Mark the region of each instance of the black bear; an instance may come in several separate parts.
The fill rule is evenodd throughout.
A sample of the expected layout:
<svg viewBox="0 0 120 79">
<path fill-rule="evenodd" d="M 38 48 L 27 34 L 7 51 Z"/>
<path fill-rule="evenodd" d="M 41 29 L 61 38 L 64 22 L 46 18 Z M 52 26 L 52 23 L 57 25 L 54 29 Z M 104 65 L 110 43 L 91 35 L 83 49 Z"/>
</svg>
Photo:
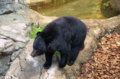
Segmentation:
<svg viewBox="0 0 120 79">
<path fill-rule="evenodd" d="M 59 65 L 60 68 L 64 67 L 66 64 L 71 65 L 73 65 L 75 60 L 76 60 L 78 54 L 80 50 L 82 50 L 84 47 L 84 41 L 86 37 L 86 25 L 85 27 L 84 23 L 77 19 L 73 17 L 69 16 L 66 16 L 59 18 L 50 23 L 46 26 L 42 32 L 38 32 L 33 44 L 33 50 L 31 54 L 32 58 L 33 57 L 40 55 L 43 55 L 41 54 L 45 53 L 46 61 L 44 64 L 44 68 L 48 69 L 51 66 L 52 62 L 52 57 L 55 51 L 59 51 L 61 56 L 61 59 Z"/>
</svg>

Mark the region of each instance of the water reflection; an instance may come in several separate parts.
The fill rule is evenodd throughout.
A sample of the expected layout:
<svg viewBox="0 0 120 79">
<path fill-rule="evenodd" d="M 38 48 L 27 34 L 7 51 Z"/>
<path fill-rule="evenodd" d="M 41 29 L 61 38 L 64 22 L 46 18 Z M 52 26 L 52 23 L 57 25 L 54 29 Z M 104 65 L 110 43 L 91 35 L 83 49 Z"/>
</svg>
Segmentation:
<svg viewBox="0 0 120 79">
<path fill-rule="evenodd" d="M 35 10 L 40 13 L 47 16 L 59 16 L 57 17 L 66 16 L 72 16 L 76 17 L 80 19 L 101 19 L 106 18 L 101 11 L 101 4 L 102 0 L 52 0 L 51 3 L 47 4 L 42 4 L 42 3 L 38 5 L 33 5 L 29 6 L 31 7 L 31 9 Z M 108 14 L 109 16 L 109 13 Z"/>
</svg>

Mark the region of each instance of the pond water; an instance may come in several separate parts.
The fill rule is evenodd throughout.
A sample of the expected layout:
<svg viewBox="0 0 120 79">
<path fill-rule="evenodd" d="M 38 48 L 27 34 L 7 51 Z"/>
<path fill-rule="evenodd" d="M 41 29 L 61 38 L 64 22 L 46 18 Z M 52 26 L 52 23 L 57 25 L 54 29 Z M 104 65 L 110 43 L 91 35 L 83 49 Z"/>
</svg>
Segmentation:
<svg viewBox="0 0 120 79">
<path fill-rule="evenodd" d="M 59 16 L 57 17 L 66 16 L 73 16 L 79 19 L 103 19 L 111 17 L 117 15 L 117 13 L 116 13 L 109 8 L 109 6 L 107 7 L 103 5 L 105 2 L 105 1 L 107 2 L 108 0 L 53 0 L 51 3 L 47 4 L 39 3 L 34 5 L 30 5 L 30 8 L 42 14 L 42 15 L 49 16 Z M 103 8 L 104 7 L 106 8 Z"/>
</svg>

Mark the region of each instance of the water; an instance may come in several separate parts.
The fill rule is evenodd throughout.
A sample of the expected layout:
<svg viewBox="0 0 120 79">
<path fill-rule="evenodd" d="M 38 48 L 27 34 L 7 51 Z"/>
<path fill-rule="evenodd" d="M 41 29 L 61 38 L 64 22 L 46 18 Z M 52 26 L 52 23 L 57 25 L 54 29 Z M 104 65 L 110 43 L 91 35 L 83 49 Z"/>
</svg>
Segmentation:
<svg viewBox="0 0 120 79">
<path fill-rule="evenodd" d="M 104 6 L 102 5 L 103 3 L 104 2 L 108 0 L 53 0 L 51 3 L 47 4 L 40 4 L 42 3 L 35 5 L 31 5 L 30 8 L 46 16 L 56 16 L 60 17 L 65 16 L 73 16 L 79 19 L 103 19 L 111 17 L 117 15 L 116 13 L 111 10 L 111 8 L 108 8 L 104 9 L 102 7 Z M 107 9 L 107 13 L 106 10 L 106 9 Z"/>
</svg>

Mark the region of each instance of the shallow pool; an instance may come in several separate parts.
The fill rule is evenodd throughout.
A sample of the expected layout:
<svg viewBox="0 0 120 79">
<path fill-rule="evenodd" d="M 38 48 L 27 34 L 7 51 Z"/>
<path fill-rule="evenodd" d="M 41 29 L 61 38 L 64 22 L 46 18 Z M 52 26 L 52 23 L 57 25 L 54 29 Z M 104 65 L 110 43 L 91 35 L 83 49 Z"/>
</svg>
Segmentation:
<svg viewBox="0 0 120 79">
<path fill-rule="evenodd" d="M 103 8 L 105 9 L 101 8 L 105 6 L 102 5 L 105 3 L 102 3 L 109 0 L 60 0 L 62 1 L 58 0 L 52 0 L 54 1 L 48 4 L 42 4 L 30 5 L 30 8 L 42 14 L 42 15 L 49 16 L 59 16 L 57 17 L 66 16 L 73 16 L 79 19 L 101 19 L 101 18 L 103 19 L 111 17 L 116 15 L 115 11 L 114 13 L 110 8 Z"/>
</svg>

